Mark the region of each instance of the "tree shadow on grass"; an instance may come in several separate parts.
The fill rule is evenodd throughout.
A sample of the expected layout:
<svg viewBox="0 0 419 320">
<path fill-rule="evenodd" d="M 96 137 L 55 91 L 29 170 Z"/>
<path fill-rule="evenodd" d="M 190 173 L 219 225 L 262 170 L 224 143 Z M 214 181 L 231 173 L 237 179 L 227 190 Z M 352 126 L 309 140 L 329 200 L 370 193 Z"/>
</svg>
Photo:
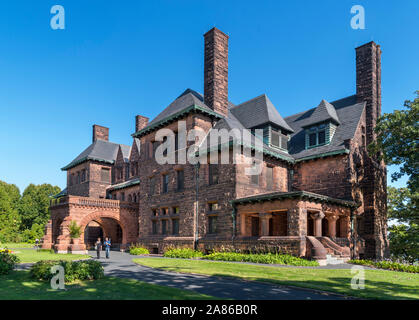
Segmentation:
<svg viewBox="0 0 419 320">
<path fill-rule="evenodd" d="M 180 299 L 184 300 L 195 299 L 211 299 L 212 297 L 202 295 L 192 291 L 185 291 L 146 283 L 135 280 L 114 278 L 106 277 L 103 279 L 91 281 L 83 281 L 65 285 L 65 290 L 52 290 L 49 282 L 44 282 L 33 279 L 27 271 L 14 271 L 8 275 L 0 275 L 0 300 L 14 300 L 18 299 L 29 300 L 117 300 L 149 300 Z"/>
<path fill-rule="evenodd" d="M 418 299 L 419 286 L 417 285 L 418 281 L 413 279 L 407 284 L 397 283 L 391 282 L 385 279 L 371 279 L 367 273 L 365 276 L 365 284 L 364 289 L 352 289 L 351 284 L 352 276 L 344 277 L 328 277 L 327 280 L 307 279 L 302 280 L 288 279 L 272 279 L 254 276 L 244 277 L 242 278 L 238 276 L 228 275 L 220 273 L 214 273 L 210 275 L 201 275 L 204 277 L 219 278 L 224 279 L 224 282 L 229 281 L 234 281 L 243 280 L 249 283 L 255 282 L 267 284 L 272 284 L 282 286 L 291 286 L 298 290 L 311 289 L 325 291 L 325 294 L 330 294 L 329 297 L 339 299 L 339 296 L 333 297 L 333 293 L 351 298 L 372 299 Z M 161 270 L 165 272 L 172 273 L 178 272 L 180 274 L 190 272 L 192 273 L 197 272 L 196 268 L 188 268 L 182 265 L 178 267 L 173 266 L 153 268 L 144 266 L 140 267 L 149 269 L 150 277 L 153 273 L 153 270 Z M 287 294 L 290 299 L 297 297 L 303 297 L 303 294 L 296 294 L 294 295 L 289 292 L 283 292 L 283 294 Z M 251 293 L 254 287 L 250 285 L 246 289 Z M 266 296 L 272 294 L 268 289 L 262 296 Z M 283 298 L 282 296 L 278 297 L 272 295 L 269 299 Z M 409 276 L 411 274 L 401 273 L 403 277 Z M 397 277 L 394 273 L 388 276 Z M 417 276 L 412 274 L 412 278 Z M 255 292 L 259 291 L 256 287 Z"/>
</svg>

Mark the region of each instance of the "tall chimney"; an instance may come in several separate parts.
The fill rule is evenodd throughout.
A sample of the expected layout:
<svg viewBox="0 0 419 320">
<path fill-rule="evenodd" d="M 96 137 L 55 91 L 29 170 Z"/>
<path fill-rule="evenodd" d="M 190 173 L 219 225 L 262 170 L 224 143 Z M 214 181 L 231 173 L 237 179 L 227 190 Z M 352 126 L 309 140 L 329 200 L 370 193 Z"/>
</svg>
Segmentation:
<svg viewBox="0 0 419 320">
<path fill-rule="evenodd" d="M 147 126 L 148 124 L 149 118 L 139 115 L 138 114 L 135 118 L 135 132 L 137 132 L 141 130 Z"/>
<path fill-rule="evenodd" d="M 204 35 L 205 43 L 204 68 L 204 101 L 206 105 L 219 114 L 227 116 L 228 114 L 228 37 L 226 34 L 214 27 Z"/>
<path fill-rule="evenodd" d="M 360 235 L 365 241 L 365 247 L 364 256 L 368 259 L 382 259 L 388 257 L 389 253 L 389 246 L 387 236 L 387 196 L 386 167 L 383 161 L 378 161 L 375 155 L 365 155 L 363 164 L 364 176 L 361 183 L 361 187 L 363 198 L 363 210 L 360 223 L 364 226 L 359 230 Z M 377 120 L 381 113 L 381 47 L 372 41 L 357 48 L 356 49 L 356 92 L 358 102 L 366 102 L 366 115 L 365 124 L 367 145 L 376 139 L 376 135 L 374 131 Z"/>
<path fill-rule="evenodd" d="M 369 145 L 375 138 L 374 130 L 377 119 L 381 114 L 381 51 L 380 46 L 373 42 L 370 42 L 357 48 L 356 49 L 356 91 L 358 102 L 366 101 L 366 141 Z"/>
<path fill-rule="evenodd" d="M 100 140 L 109 141 L 109 128 L 97 125 L 93 125 L 93 135 L 92 139 L 94 143 L 96 140 Z"/>
</svg>

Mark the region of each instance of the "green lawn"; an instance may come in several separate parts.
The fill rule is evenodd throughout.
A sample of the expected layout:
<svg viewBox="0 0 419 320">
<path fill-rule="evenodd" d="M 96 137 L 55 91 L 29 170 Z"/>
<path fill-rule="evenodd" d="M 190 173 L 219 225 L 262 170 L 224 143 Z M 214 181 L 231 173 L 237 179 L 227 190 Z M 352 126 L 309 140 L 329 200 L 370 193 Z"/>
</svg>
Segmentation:
<svg viewBox="0 0 419 320">
<path fill-rule="evenodd" d="M 58 254 L 49 252 L 32 250 L 25 249 L 19 250 L 18 249 L 14 251 L 19 258 L 21 263 L 26 263 L 37 262 L 43 260 L 65 260 L 67 261 L 85 259 L 90 258 L 90 255 L 72 254 Z"/>
<path fill-rule="evenodd" d="M 290 285 L 300 287 L 316 289 L 344 294 L 349 296 L 372 299 L 419 299 L 419 274 L 405 273 L 392 271 L 376 270 L 365 270 L 365 288 L 356 290 L 351 288 L 351 280 L 354 275 L 351 274 L 351 270 L 339 269 L 332 270 L 326 269 L 293 268 L 260 266 L 225 262 L 154 258 L 139 258 L 132 261 L 145 266 L 162 269 L 168 271 L 203 274 L 215 276 L 226 276 L 244 278 L 242 279 L 276 283 L 283 285 Z"/>
<path fill-rule="evenodd" d="M 16 249 L 19 248 L 32 248 L 36 245 L 33 244 L 27 243 L 0 243 L 0 248 Z"/>
<path fill-rule="evenodd" d="M 66 283 L 66 290 L 55 290 L 51 289 L 49 282 L 43 282 L 32 279 L 28 271 L 15 271 L 7 275 L 0 275 L 0 300 L 13 300 L 18 299 L 29 300 L 62 300 L 66 299 L 73 300 L 148 300 L 178 299 L 180 300 L 203 299 L 216 299 L 213 297 L 190 291 L 150 284 L 134 280 L 106 277 L 103 279 L 92 281 L 80 281 L 70 285 Z"/>
</svg>

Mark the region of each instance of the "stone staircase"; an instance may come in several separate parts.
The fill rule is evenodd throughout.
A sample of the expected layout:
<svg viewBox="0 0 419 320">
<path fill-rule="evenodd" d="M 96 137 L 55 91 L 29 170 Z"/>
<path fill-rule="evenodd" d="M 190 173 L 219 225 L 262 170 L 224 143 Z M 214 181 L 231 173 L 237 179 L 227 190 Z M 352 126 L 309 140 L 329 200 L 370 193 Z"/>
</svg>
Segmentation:
<svg viewBox="0 0 419 320">
<path fill-rule="evenodd" d="M 308 244 L 309 244 L 308 248 L 311 252 L 312 258 L 318 261 L 320 265 L 333 265 L 340 264 L 344 263 L 350 259 L 350 249 L 347 247 L 341 247 L 328 237 L 319 237 L 307 236 Z"/>
</svg>

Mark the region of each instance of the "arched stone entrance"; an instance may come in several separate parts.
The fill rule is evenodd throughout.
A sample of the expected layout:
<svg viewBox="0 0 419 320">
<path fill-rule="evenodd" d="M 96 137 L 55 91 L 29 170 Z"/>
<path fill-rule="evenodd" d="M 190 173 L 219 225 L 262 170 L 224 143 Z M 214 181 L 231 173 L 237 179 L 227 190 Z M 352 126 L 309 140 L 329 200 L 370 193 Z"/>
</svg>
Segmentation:
<svg viewBox="0 0 419 320">
<path fill-rule="evenodd" d="M 113 249 L 125 249 L 126 246 L 137 241 L 138 233 L 138 211 L 137 204 L 124 203 L 118 200 L 102 199 L 93 199 L 84 197 L 68 196 L 61 199 L 59 203 L 53 204 L 50 209 L 51 211 L 51 223 L 48 224 L 48 229 L 43 244 L 43 248 L 53 248 L 59 252 L 65 252 L 82 253 L 91 248 L 94 243 L 93 238 L 102 237 L 110 237 L 113 244 Z M 79 238 L 75 239 L 71 239 L 69 229 L 69 224 L 74 220 L 81 229 L 81 234 Z"/>
</svg>

